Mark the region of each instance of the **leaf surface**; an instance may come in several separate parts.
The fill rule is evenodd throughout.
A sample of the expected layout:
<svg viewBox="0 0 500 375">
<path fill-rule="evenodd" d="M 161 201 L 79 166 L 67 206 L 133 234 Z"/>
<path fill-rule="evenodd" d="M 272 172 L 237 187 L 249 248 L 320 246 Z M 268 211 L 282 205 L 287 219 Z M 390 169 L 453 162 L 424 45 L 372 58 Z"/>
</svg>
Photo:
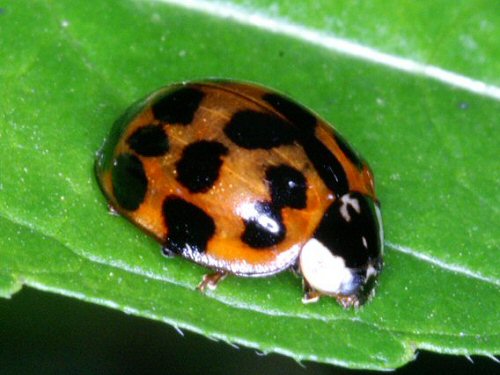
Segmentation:
<svg viewBox="0 0 500 375">
<path fill-rule="evenodd" d="M 477 1 L 474 9 L 466 2 L 459 2 L 448 12 L 445 0 L 434 2 L 431 8 L 416 4 L 401 12 L 394 1 L 386 19 L 378 21 L 383 9 L 367 5 L 322 1 L 296 9 L 279 0 L 272 9 L 262 1 L 224 3 L 188 0 L 181 8 L 177 1 L 121 1 L 53 2 L 8 0 L 0 15 L 0 91 L 0 295 L 9 296 L 24 284 L 159 320 L 209 336 L 306 360 L 332 363 L 355 368 L 385 369 L 397 367 L 412 359 L 417 347 L 445 353 L 490 355 L 500 352 L 499 202 L 498 121 L 499 110 L 497 45 L 489 39 L 500 30 L 491 2 Z M 164 259 L 156 243 L 121 218 L 110 215 L 93 175 L 94 156 L 116 119 L 130 103 L 165 84 L 208 77 L 255 81 L 282 91 L 329 119 L 369 161 L 375 172 L 379 196 L 382 203 L 386 237 L 385 267 L 374 300 L 358 311 L 344 311 L 330 298 L 313 305 L 302 305 L 300 281 L 287 272 L 267 279 L 227 279 L 216 291 L 201 296 L 195 289 L 205 270 L 182 259 Z M 441 79 L 423 69 L 406 70 L 396 64 L 375 60 L 371 54 L 357 55 L 338 44 L 337 38 L 425 67 L 432 65 L 456 73 L 451 79 Z M 475 40 L 480 52 L 474 53 L 464 40 Z M 294 29 L 311 31 L 313 38 L 294 34 Z M 440 10 L 445 13 L 442 19 L 427 16 Z M 457 81 L 455 77 L 470 77 L 470 81 Z M 414 25 L 402 29 L 410 19 Z M 431 43 L 438 38 L 439 48 Z"/>
</svg>

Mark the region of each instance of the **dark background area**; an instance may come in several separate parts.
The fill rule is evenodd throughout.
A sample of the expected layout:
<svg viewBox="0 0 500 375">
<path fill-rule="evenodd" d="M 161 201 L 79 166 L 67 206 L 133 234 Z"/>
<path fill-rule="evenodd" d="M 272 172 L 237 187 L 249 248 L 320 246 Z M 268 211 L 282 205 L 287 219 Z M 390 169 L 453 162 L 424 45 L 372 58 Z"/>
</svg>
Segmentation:
<svg viewBox="0 0 500 375">
<path fill-rule="evenodd" d="M 0 374 L 106 374 L 288 374 L 360 374 L 377 372 L 348 370 L 336 366 L 305 362 L 300 364 L 289 358 L 276 354 L 262 355 L 251 349 L 233 347 L 225 343 L 212 341 L 202 336 L 184 331 L 182 335 L 167 324 L 128 315 L 121 312 L 57 295 L 26 288 L 8 300 L 0 298 Z M 500 374 L 500 365 L 489 358 L 473 356 L 473 364 L 463 356 L 449 356 L 420 351 L 415 361 L 396 371 L 395 374 L 448 373 L 459 374 Z"/>
</svg>

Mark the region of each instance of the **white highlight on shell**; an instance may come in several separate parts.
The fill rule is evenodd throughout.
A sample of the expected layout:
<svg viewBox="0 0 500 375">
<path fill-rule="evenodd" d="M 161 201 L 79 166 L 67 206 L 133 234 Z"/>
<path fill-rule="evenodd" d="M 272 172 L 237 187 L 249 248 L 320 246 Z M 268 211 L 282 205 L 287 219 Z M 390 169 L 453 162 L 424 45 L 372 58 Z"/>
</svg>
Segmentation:
<svg viewBox="0 0 500 375">
<path fill-rule="evenodd" d="M 378 205 L 376 204 L 374 205 L 377 219 L 379 228 L 380 250 L 380 256 L 382 256 L 384 252 L 384 236 L 383 225 L 382 220 L 381 211 Z"/>
<path fill-rule="evenodd" d="M 348 206 L 352 207 L 359 215 L 360 211 L 360 206 L 359 201 L 355 198 L 350 198 L 352 197 L 348 194 L 344 194 L 340 199 L 342 203 L 341 207 L 340 208 L 340 212 L 342 216 L 347 222 L 351 222 L 351 217 L 349 213 Z"/>
<path fill-rule="evenodd" d="M 343 290 L 348 290 L 352 289 L 350 286 L 354 279 L 353 275 L 348 267 L 346 267 L 345 262 L 341 257 L 333 255 L 321 242 L 313 238 L 308 241 L 303 247 L 301 251 L 299 261 L 301 272 L 308 284 L 314 289 L 321 292 L 331 294 L 338 294 Z"/>
<path fill-rule="evenodd" d="M 260 213 L 256 210 L 255 203 L 245 203 L 238 206 L 237 212 L 243 219 L 248 220 L 256 220 L 258 224 L 272 233 L 278 233 L 280 229 L 279 224 L 274 220 L 268 216 L 262 213 Z"/>
<path fill-rule="evenodd" d="M 266 277 L 278 273 L 294 264 L 299 254 L 300 249 L 300 245 L 295 245 L 286 251 L 279 253 L 271 264 L 264 263 L 262 264 L 257 264 L 249 263 L 243 260 L 229 262 L 213 256 L 211 254 L 196 251 L 187 244 L 182 256 L 193 261 L 198 264 L 204 265 L 210 268 L 228 272 L 237 275 L 252 277 Z"/>
<path fill-rule="evenodd" d="M 365 236 L 362 236 L 362 240 L 363 246 L 367 249 L 368 249 L 368 245 L 367 240 Z"/>
<path fill-rule="evenodd" d="M 265 228 L 272 233 L 278 233 L 280 229 L 280 228 L 277 222 L 271 218 L 265 215 L 258 215 L 257 220 L 260 226 L 264 227 Z"/>
</svg>

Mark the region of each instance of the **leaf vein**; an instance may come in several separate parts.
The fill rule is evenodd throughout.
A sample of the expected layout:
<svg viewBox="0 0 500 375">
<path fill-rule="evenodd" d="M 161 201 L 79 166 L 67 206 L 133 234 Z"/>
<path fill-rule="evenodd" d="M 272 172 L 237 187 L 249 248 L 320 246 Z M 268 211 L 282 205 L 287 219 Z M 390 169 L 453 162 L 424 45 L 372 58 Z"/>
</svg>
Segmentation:
<svg viewBox="0 0 500 375">
<path fill-rule="evenodd" d="M 420 75 L 480 95 L 500 101 L 500 87 L 435 66 L 419 62 L 406 58 L 379 51 L 371 47 L 366 46 L 301 25 L 292 23 L 284 19 L 272 18 L 264 14 L 232 5 L 204 0 L 154 0 L 202 12 L 214 16 L 233 20 L 240 23 L 275 33 L 284 35 L 316 45 L 340 53 L 359 59 L 386 66 L 415 75 Z"/>
<path fill-rule="evenodd" d="M 452 264 L 447 263 L 441 260 L 428 255 L 405 246 L 400 245 L 385 241 L 385 245 L 390 248 L 397 251 L 414 257 L 425 262 L 432 264 L 448 271 L 461 274 L 466 276 L 472 278 L 498 286 L 500 286 L 500 279 L 484 275 L 482 273 L 473 271 L 467 268 L 460 265 Z"/>
</svg>

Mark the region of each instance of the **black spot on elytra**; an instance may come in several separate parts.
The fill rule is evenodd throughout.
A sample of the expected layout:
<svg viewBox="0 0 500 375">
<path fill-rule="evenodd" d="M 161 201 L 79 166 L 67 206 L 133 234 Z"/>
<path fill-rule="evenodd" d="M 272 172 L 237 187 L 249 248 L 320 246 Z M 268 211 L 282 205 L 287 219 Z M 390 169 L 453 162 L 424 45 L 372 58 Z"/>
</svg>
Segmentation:
<svg viewBox="0 0 500 375">
<path fill-rule="evenodd" d="M 213 219 L 200 208 L 176 196 L 168 196 L 163 203 L 163 211 L 164 219 L 168 229 L 168 234 L 164 246 L 164 252 L 168 254 L 174 253 L 177 254 L 189 254 L 205 252 L 208 242 L 215 232 L 215 225 Z"/>
<path fill-rule="evenodd" d="M 339 147 L 344 154 L 359 170 L 363 170 L 363 163 L 359 156 L 358 155 L 347 143 L 343 138 L 343 137 L 336 133 L 334 133 L 334 136 L 337 143 Z"/>
<path fill-rule="evenodd" d="M 300 142 L 303 147 L 306 154 L 326 186 L 338 197 L 342 196 L 348 192 L 349 186 L 346 174 L 344 169 L 340 162 L 332 152 L 319 140 L 313 136 L 306 136 L 301 139 Z"/>
<path fill-rule="evenodd" d="M 247 110 L 235 113 L 228 124 L 224 127 L 224 132 L 230 140 L 239 146 L 248 149 L 269 149 L 280 146 L 292 144 L 295 140 L 297 135 L 293 126 L 289 123 L 272 114 Z"/>
<path fill-rule="evenodd" d="M 169 149 L 169 143 L 167 135 L 161 125 L 148 125 L 139 128 L 126 140 L 131 149 L 143 156 L 150 157 L 161 156 L 167 153 Z"/>
<path fill-rule="evenodd" d="M 263 97 L 285 116 L 287 120 L 282 119 L 272 114 L 253 111 L 242 111 L 235 113 L 229 123 L 225 126 L 224 131 L 230 140 L 239 146 L 248 149 L 267 149 L 295 143 L 300 144 L 326 186 L 338 197 L 349 192 L 349 185 L 345 170 L 340 162 L 335 156 L 314 134 L 314 128 L 316 124 L 316 118 L 300 106 L 282 97 L 274 94 L 267 94 Z"/>
<path fill-rule="evenodd" d="M 313 134 L 317 121 L 316 116 L 300 105 L 281 95 L 273 93 L 263 95 L 262 99 L 272 106 L 272 107 L 300 129 L 301 131 Z"/>
<path fill-rule="evenodd" d="M 113 190 L 115 198 L 120 207 L 126 210 L 133 211 L 139 208 L 145 197 L 148 186 L 148 180 L 141 161 L 137 156 L 127 153 L 118 155 L 113 164 L 111 173 Z"/>
<path fill-rule="evenodd" d="M 222 164 L 221 156 L 226 155 L 229 151 L 223 144 L 213 141 L 201 141 L 188 145 L 184 150 L 181 158 L 177 163 L 177 180 L 184 186 L 194 193 L 200 192 L 204 192 L 210 189 L 218 178 L 220 168 Z"/>
<path fill-rule="evenodd" d="M 248 217 L 244 219 L 245 229 L 241 237 L 242 241 L 253 248 L 266 248 L 277 244 L 285 238 L 286 233 L 286 229 L 283 223 L 280 210 L 267 202 L 257 202 L 251 208 L 248 213 Z"/>
<path fill-rule="evenodd" d="M 272 202 L 275 207 L 289 207 L 297 209 L 302 209 L 306 207 L 306 195 L 307 185 L 306 180 L 303 174 L 295 168 L 285 165 L 269 167 L 266 171 L 266 179 L 271 195 Z"/>
<path fill-rule="evenodd" d="M 347 266 L 351 268 L 360 268 L 366 266 L 370 260 L 378 259 L 381 255 L 381 247 L 379 233 L 378 221 L 373 205 L 368 198 L 359 193 L 355 192 L 342 197 L 351 200 L 355 200 L 359 206 L 359 213 L 353 205 L 348 203 L 341 199 L 335 200 L 327 210 L 314 235 L 314 236 L 335 255 L 343 258 Z M 350 219 L 346 221 L 346 212 Z"/>
<path fill-rule="evenodd" d="M 303 147 L 308 157 L 311 161 L 325 184 L 338 197 L 348 192 L 348 183 L 346 174 L 341 164 L 335 156 L 320 140 L 315 137 L 314 132 L 317 122 L 316 116 L 300 105 L 278 94 L 265 94 L 262 98 L 298 128 L 299 134 L 298 141 Z M 333 133 L 341 149 L 350 160 L 357 166 L 361 165 L 362 170 L 362 163 L 355 153 L 345 142 L 342 138 Z"/>
<path fill-rule="evenodd" d="M 153 115 L 159 120 L 166 123 L 186 125 L 191 123 L 196 112 L 204 96 L 204 93 L 198 89 L 190 87 L 183 87 L 175 91 L 170 92 L 158 100 L 152 107 Z"/>
</svg>

